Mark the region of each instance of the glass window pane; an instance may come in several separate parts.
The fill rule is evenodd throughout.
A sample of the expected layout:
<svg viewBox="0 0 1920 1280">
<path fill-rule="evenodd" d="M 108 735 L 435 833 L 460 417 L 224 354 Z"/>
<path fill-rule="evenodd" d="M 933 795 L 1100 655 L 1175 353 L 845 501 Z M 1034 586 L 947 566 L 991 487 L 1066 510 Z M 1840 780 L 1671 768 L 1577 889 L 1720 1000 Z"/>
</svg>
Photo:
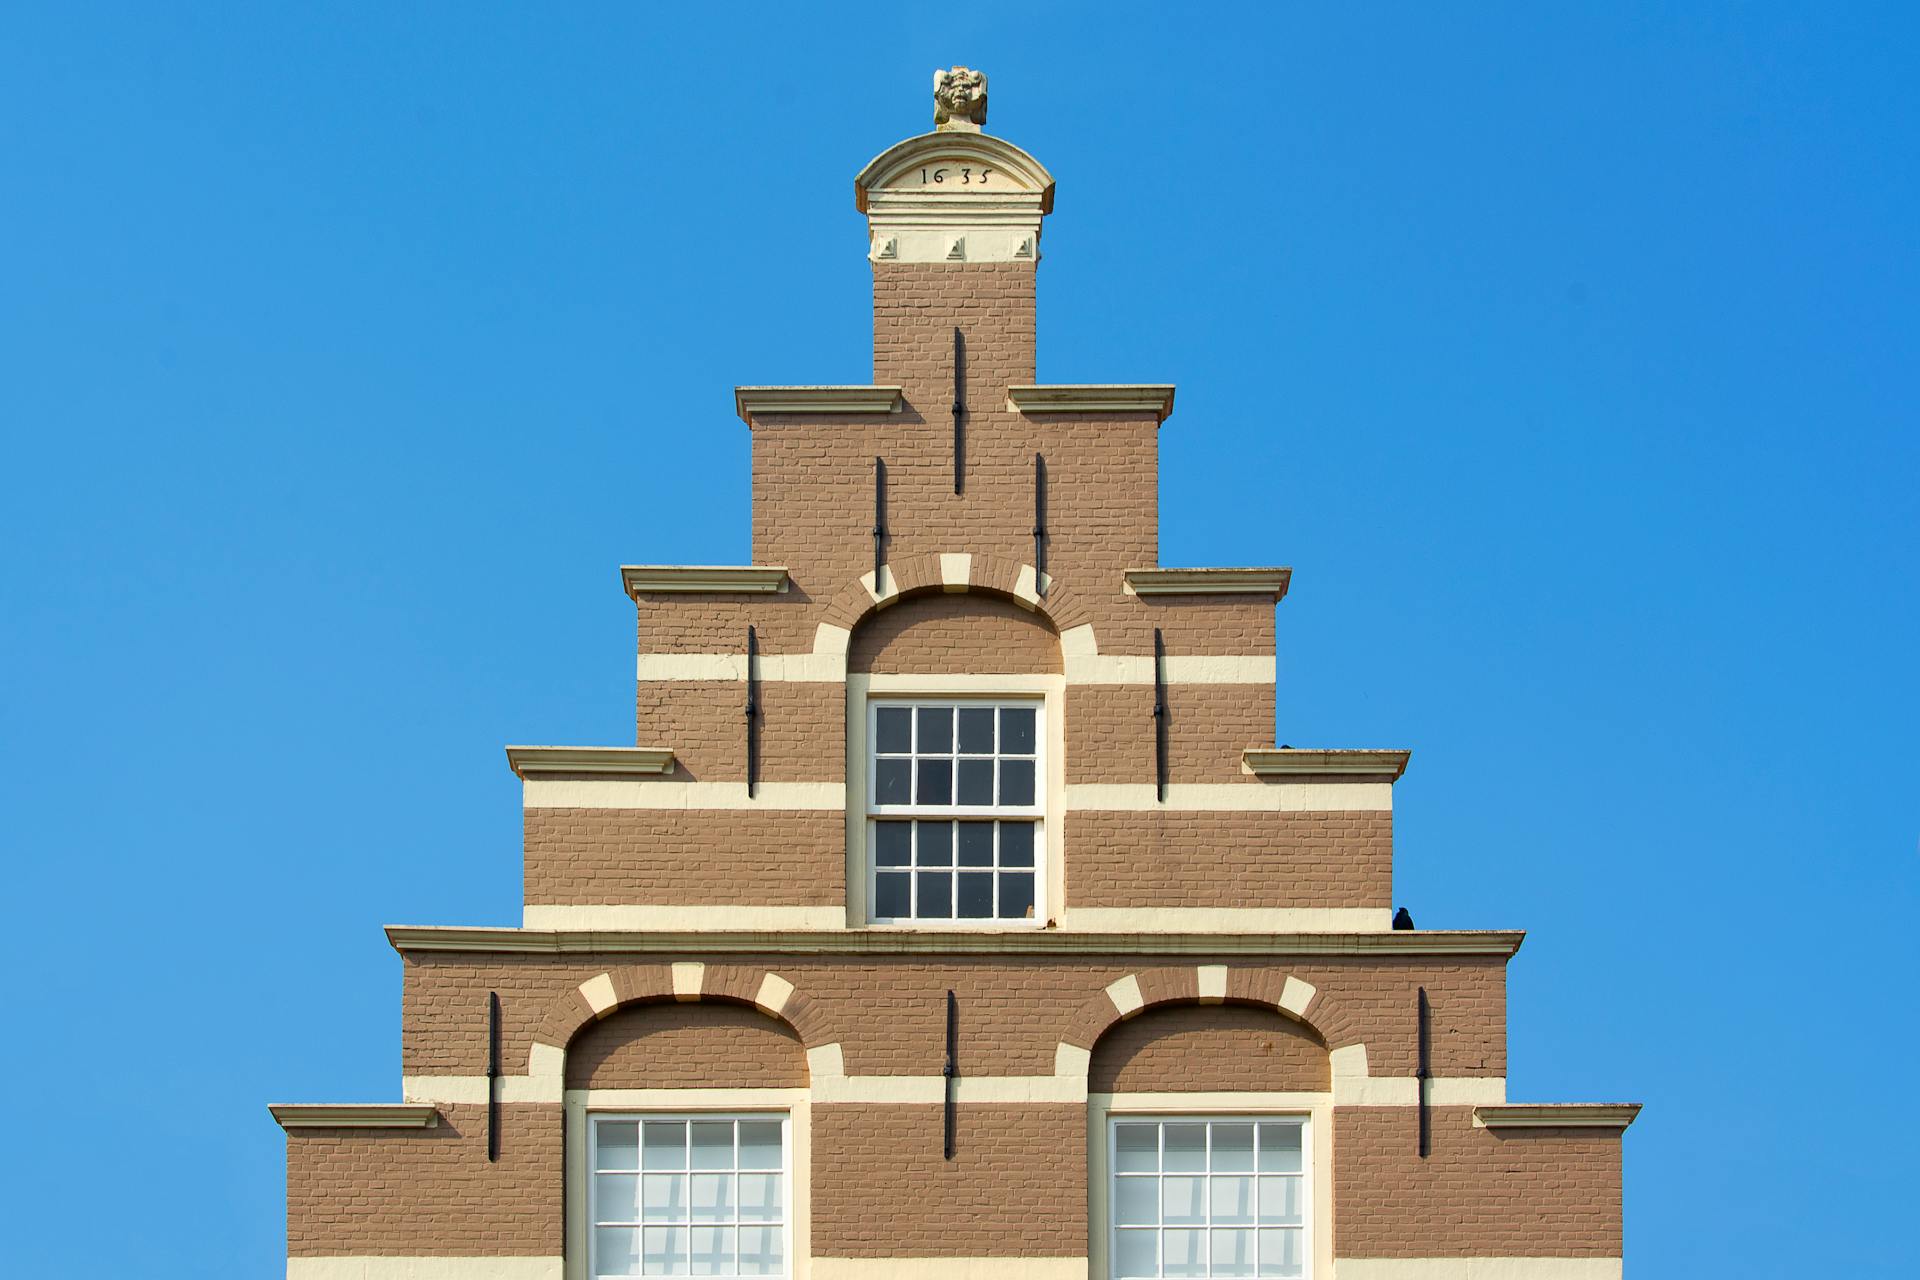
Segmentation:
<svg viewBox="0 0 1920 1280">
<path fill-rule="evenodd" d="M 770 1173 L 748 1173 L 739 1176 L 738 1195 L 741 1221 L 776 1222 L 783 1218 L 781 1175 Z"/>
<path fill-rule="evenodd" d="M 910 898 L 910 875 L 904 872 L 894 873 L 881 873 L 876 876 L 876 889 L 873 911 L 876 918 L 889 919 L 907 918 L 911 913 Z"/>
<path fill-rule="evenodd" d="M 952 764 L 950 760 L 942 759 L 926 760 L 916 760 L 916 791 L 914 803 L 925 805 L 950 805 L 952 801 Z"/>
<path fill-rule="evenodd" d="M 1259 1231 L 1259 1275 L 1263 1277 L 1284 1277 L 1295 1278 L 1304 1276 L 1304 1251 L 1301 1231 L 1297 1229 L 1269 1228 Z"/>
<path fill-rule="evenodd" d="M 643 1220 L 656 1223 L 682 1221 L 687 1218 L 687 1176 L 682 1174 L 648 1174 L 643 1179 Z"/>
<path fill-rule="evenodd" d="M 1017 755 L 1034 755 L 1036 713 L 1032 707 L 1020 708 L 1007 707 L 1000 710 L 1000 739 L 999 750 L 1002 754 Z"/>
<path fill-rule="evenodd" d="M 1164 1125 L 1164 1138 L 1165 1168 L 1170 1171 L 1185 1172 L 1205 1171 L 1206 1163 L 1206 1123 L 1179 1122 Z"/>
<path fill-rule="evenodd" d="M 680 1227 L 648 1227 L 642 1231 L 642 1275 L 687 1275 L 687 1230 Z"/>
<path fill-rule="evenodd" d="M 1237 1123 L 1223 1124 L 1217 1123 L 1212 1126 L 1212 1155 L 1210 1167 L 1215 1172 L 1251 1172 L 1254 1167 L 1254 1126 L 1250 1123 L 1241 1124 Z"/>
<path fill-rule="evenodd" d="M 636 1275 L 640 1273 L 639 1242 L 640 1230 L 632 1228 L 597 1228 L 594 1233 L 594 1267 L 598 1275 Z"/>
<path fill-rule="evenodd" d="M 784 1273 L 784 1231 L 778 1227 L 742 1227 L 739 1232 L 739 1269 L 742 1276 L 778 1275 Z"/>
<path fill-rule="evenodd" d="M 1201 1176 L 1165 1176 L 1162 1181 L 1162 1219 L 1164 1223 L 1185 1225 L 1202 1224 L 1206 1221 L 1206 1179 Z"/>
<path fill-rule="evenodd" d="M 875 861 L 878 866 L 906 866 L 910 862 L 912 823 L 904 821 L 884 821 L 876 823 Z"/>
<path fill-rule="evenodd" d="M 991 759 L 975 760 L 962 759 L 958 766 L 958 779 L 957 804 L 990 806 L 993 802 L 994 763 Z"/>
<path fill-rule="evenodd" d="M 718 1173 L 695 1174 L 691 1180 L 691 1219 L 696 1222 L 731 1222 L 734 1218 L 734 1175 Z"/>
<path fill-rule="evenodd" d="M 934 918 L 943 919 L 952 917 L 952 886 L 953 876 L 951 872 L 916 872 L 918 900 L 916 914 L 917 918 Z"/>
<path fill-rule="evenodd" d="M 1116 1172 L 1153 1172 L 1159 1168 L 1158 1147 L 1158 1125 L 1145 1123 L 1124 1123 L 1116 1126 Z"/>
<path fill-rule="evenodd" d="M 1116 1233 L 1114 1267 L 1115 1277 L 1126 1278 L 1155 1277 L 1159 1274 L 1156 1253 L 1157 1231 L 1150 1230 L 1121 1230 Z"/>
<path fill-rule="evenodd" d="M 691 1126 L 692 1167 L 696 1169 L 730 1169 L 734 1167 L 733 1141 L 733 1121 L 694 1121 Z"/>
<path fill-rule="evenodd" d="M 1268 1225 L 1302 1225 L 1302 1206 L 1303 1180 L 1296 1176 L 1264 1176 L 1259 1179 L 1259 1222 Z"/>
<path fill-rule="evenodd" d="M 991 754 L 994 749 L 994 727 L 995 713 L 994 708 L 962 707 L 958 713 L 959 752 L 966 754 Z"/>
<path fill-rule="evenodd" d="M 1250 1277 L 1255 1275 L 1254 1246 L 1254 1232 L 1248 1228 L 1211 1231 L 1210 1247 L 1213 1276 Z"/>
<path fill-rule="evenodd" d="M 725 1227 L 693 1227 L 691 1234 L 691 1275 L 728 1276 L 737 1274 L 734 1264 L 734 1231 L 731 1226 Z"/>
<path fill-rule="evenodd" d="M 1164 1257 L 1162 1274 L 1169 1277 L 1194 1277 L 1207 1275 L 1206 1231 L 1197 1229 L 1165 1229 L 1163 1233 L 1162 1245 Z"/>
<path fill-rule="evenodd" d="M 920 822 L 916 824 L 918 844 L 917 859 L 918 865 L 925 867 L 948 867 L 953 865 L 953 834 L 954 824 L 950 822 Z"/>
<path fill-rule="evenodd" d="M 999 804 L 1003 806 L 1031 806 L 1034 802 L 1034 763 L 1030 761 L 1001 760 L 1000 767 Z"/>
<path fill-rule="evenodd" d="M 993 865 L 994 824 L 990 822 L 966 822 L 958 824 L 958 860 L 960 866 L 989 867 Z"/>
<path fill-rule="evenodd" d="M 886 805 L 910 803 L 910 775 L 911 761 L 904 759 L 880 759 L 876 763 L 875 803 Z"/>
<path fill-rule="evenodd" d="M 1153 1225 L 1159 1222 L 1159 1194 L 1158 1179 L 1151 1177 L 1124 1177 L 1116 1179 L 1115 1198 L 1115 1212 L 1117 1225 Z"/>
<path fill-rule="evenodd" d="M 950 754 L 952 750 L 953 707 L 922 707 L 917 709 L 918 731 L 917 754 Z"/>
<path fill-rule="evenodd" d="M 1034 867 L 1035 823 L 1003 822 L 999 824 L 1000 865 L 1004 867 Z"/>
<path fill-rule="evenodd" d="M 1264 1123 L 1259 1126 L 1260 1159 L 1259 1166 L 1260 1172 L 1300 1172 L 1302 1168 L 1302 1127 L 1296 1124 Z"/>
<path fill-rule="evenodd" d="M 738 1126 L 739 1168 L 746 1169 L 779 1170 L 783 1168 L 783 1150 L 781 1124 L 778 1120 L 741 1120 Z"/>
<path fill-rule="evenodd" d="M 605 1223 L 636 1223 L 640 1221 L 640 1180 L 637 1174 L 601 1173 L 594 1178 L 595 1200 L 593 1212 L 595 1221 Z"/>
<path fill-rule="evenodd" d="M 1233 1225 L 1254 1223 L 1254 1180 L 1252 1176 L 1232 1175 L 1223 1176 L 1217 1175 L 1211 1179 L 1211 1221 L 1216 1224 Z"/>
<path fill-rule="evenodd" d="M 1000 876 L 1000 888 L 999 919 L 1027 919 L 1033 917 L 1034 899 L 1034 875 L 1030 872 L 1002 872 Z"/>
<path fill-rule="evenodd" d="M 911 750 L 911 709 L 902 707 L 881 707 L 876 710 L 875 748 L 877 752 L 889 754 L 905 754 Z"/>
<path fill-rule="evenodd" d="M 597 1123 L 597 1164 L 600 1169 L 633 1170 L 639 1168 L 637 1124 L 632 1122 L 614 1122 L 605 1121 Z"/>
<path fill-rule="evenodd" d="M 643 1124 L 644 1137 L 643 1152 L 644 1167 L 648 1169 L 686 1169 L 686 1121 L 648 1121 Z"/>
<path fill-rule="evenodd" d="M 959 918 L 978 919 L 991 918 L 994 914 L 993 891 L 994 876 L 991 871 L 962 873 L 958 877 L 958 906 L 956 914 Z"/>
</svg>

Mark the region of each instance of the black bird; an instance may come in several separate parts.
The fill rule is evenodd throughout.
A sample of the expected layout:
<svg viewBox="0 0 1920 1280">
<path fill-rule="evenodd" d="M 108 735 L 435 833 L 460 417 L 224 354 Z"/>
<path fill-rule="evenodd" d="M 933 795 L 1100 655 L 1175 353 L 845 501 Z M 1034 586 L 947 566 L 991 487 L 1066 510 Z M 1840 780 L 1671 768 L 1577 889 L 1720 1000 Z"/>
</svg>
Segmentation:
<svg viewBox="0 0 1920 1280">
<path fill-rule="evenodd" d="M 1396 911 L 1392 921 L 1392 930 L 1414 930 L 1415 926 L 1408 910 L 1404 907 L 1400 907 Z"/>
</svg>

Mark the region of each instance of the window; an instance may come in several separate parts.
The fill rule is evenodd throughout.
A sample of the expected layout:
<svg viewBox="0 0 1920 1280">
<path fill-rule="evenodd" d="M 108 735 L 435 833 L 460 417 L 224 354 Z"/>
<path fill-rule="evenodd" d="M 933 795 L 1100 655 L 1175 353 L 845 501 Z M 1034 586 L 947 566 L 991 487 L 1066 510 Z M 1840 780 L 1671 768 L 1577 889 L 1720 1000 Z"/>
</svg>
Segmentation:
<svg viewBox="0 0 1920 1280">
<path fill-rule="evenodd" d="M 593 1116 L 590 1141 L 591 1195 L 591 1274 L 595 1277 L 657 1276 L 755 1277 L 788 1275 L 787 1123 L 784 1116 Z"/>
<path fill-rule="evenodd" d="M 1159 1120 L 1120 1118 L 1112 1121 L 1110 1239 L 1112 1277 L 1287 1277 L 1303 1280 L 1308 1274 L 1304 1118 L 1184 1118 Z"/>
<path fill-rule="evenodd" d="M 871 705 L 868 805 L 870 916 L 878 922 L 1032 921 L 1045 918 L 1039 894 L 1044 798 L 1040 704 L 1016 701 L 874 701 Z"/>
</svg>

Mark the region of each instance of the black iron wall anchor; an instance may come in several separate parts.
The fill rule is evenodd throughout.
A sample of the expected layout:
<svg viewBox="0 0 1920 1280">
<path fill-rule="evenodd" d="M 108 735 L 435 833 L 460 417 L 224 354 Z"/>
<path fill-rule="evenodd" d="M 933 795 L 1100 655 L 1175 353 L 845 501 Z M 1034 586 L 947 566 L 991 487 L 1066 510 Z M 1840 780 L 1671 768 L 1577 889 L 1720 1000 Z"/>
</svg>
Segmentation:
<svg viewBox="0 0 1920 1280">
<path fill-rule="evenodd" d="M 1165 803 L 1167 787 L 1167 717 L 1164 644 L 1161 629 L 1154 630 L 1154 695 L 1153 714 L 1155 729 L 1156 796 L 1159 802 Z"/>
<path fill-rule="evenodd" d="M 1430 1008 L 1427 991 L 1422 986 L 1417 993 L 1417 1060 L 1415 1072 L 1417 1096 L 1418 1156 L 1424 1160 L 1429 1155 L 1430 1141 L 1429 1087 L 1431 1047 Z"/>
<path fill-rule="evenodd" d="M 750 799 L 755 797 L 757 786 L 759 743 L 758 651 L 756 630 L 750 626 L 747 630 L 746 663 L 745 736 L 745 766 L 747 794 Z"/>
<path fill-rule="evenodd" d="M 944 1130 L 943 1153 L 946 1160 L 953 1160 L 956 1152 L 956 1106 L 958 1025 L 957 1020 L 957 1001 L 954 991 L 947 991 L 945 1054 L 942 1073 L 944 1080 Z"/>
<path fill-rule="evenodd" d="M 884 460 L 876 456 L 874 460 L 874 513 L 871 531 L 873 542 L 874 590 L 877 594 L 882 590 L 881 575 L 884 563 L 884 540 L 887 535 L 885 516 L 885 488 L 886 470 Z"/>
<path fill-rule="evenodd" d="M 1047 477 L 1044 456 L 1036 452 L 1034 460 L 1034 520 L 1032 532 L 1034 542 L 1035 594 L 1045 596 L 1046 485 Z"/>
<path fill-rule="evenodd" d="M 963 493 L 964 461 L 964 447 L 963 418 L 966 411 L 964 395 L 965 365 L 965 342 L 963 332 L 957 326 L 954 330 L 954 343 L 953 366 L 954 377 L 952 411 L 953 419 L 954 491 L 956 495 Z"/>
<path fill-rule="evenodd" d="M 501 1074 L 500 1049 L 500 1002 L 497 992 L 488 992 L 488 1039 L 486 1072 L 487 1084 L 487 1157 L 490 1162 L 497 1162 L 500 1154 L 499 1125 L 499 1082 Z"/>
</svg>

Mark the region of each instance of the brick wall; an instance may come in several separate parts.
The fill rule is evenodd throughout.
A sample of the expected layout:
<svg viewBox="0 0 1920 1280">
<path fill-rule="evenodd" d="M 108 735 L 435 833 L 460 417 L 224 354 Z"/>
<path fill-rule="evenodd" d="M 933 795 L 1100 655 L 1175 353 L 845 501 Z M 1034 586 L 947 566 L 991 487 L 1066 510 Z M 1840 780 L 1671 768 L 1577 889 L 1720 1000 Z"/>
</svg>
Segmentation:
<svg viewBox="0 0 1920 1280">
<path fill-rule="evenodd" d="M 570 1044 L 566 1064 L 566 1087 L 598 1089 L 686 1088 L 693 1084 L 710 1088 L 804 1088 L 807 1084 L 806 1056 L 797 1036 L 787 1026 L 756 1010 L 734 1004 L 669 1002 L 626 1007 L 587 1028 Z"/>
<path fill-rule="evenodd" d="M 1331 1089 L 1328 1051 L 1309 1031 L 1275 1011 L 1240 1005 L 1175 1006 L 1149 1010 L 1111 1030 L 1094 1047 L 1087 1087 L 1095 1093 L 1204 1091 L 1323 1092 Z"/>
</svg>

